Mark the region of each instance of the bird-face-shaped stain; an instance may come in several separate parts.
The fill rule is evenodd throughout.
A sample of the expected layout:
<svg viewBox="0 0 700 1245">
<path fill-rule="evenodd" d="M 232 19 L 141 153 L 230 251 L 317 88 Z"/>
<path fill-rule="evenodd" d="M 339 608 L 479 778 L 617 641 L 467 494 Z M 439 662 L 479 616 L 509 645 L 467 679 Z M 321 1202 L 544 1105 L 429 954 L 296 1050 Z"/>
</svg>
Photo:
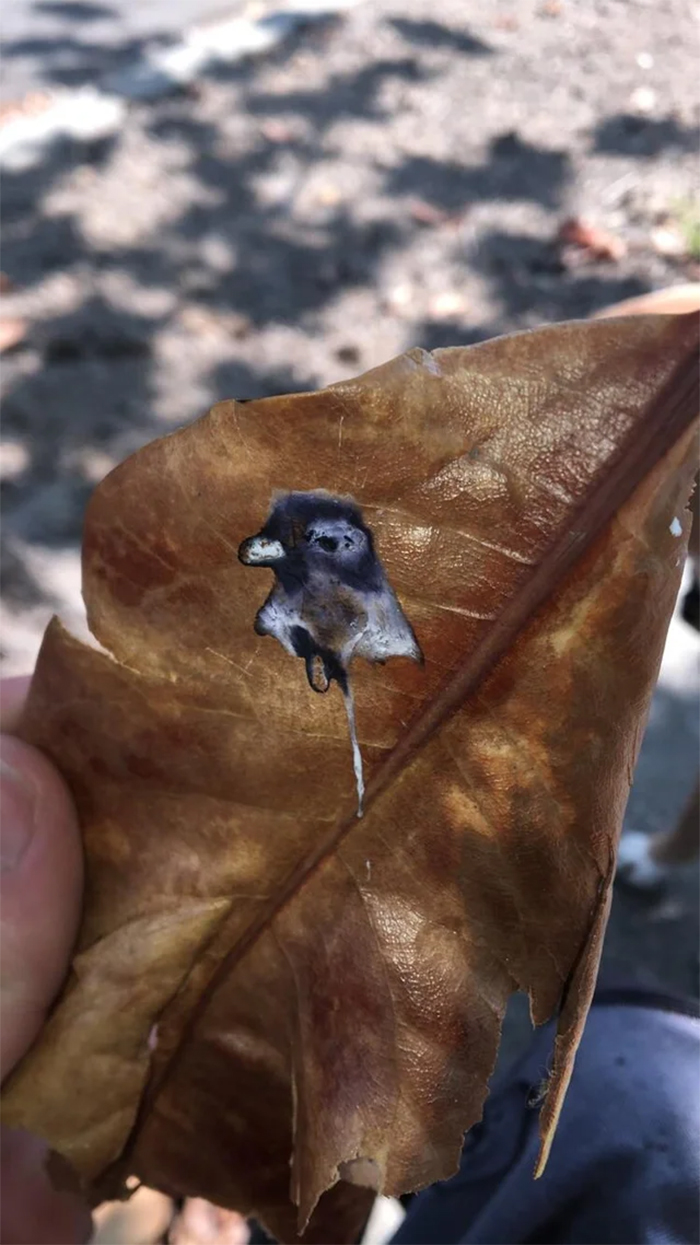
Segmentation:
<svg viewBox="0 0 700 1245">
<path fill-rule="evenodd" d="M 276 500 L 262 531 L 241 543 L 238 557 L 245 564 L 272 568 L 276 582 L 254 621 L 257 633 L 276 637 L 289 653 L 304 659 L 311 688 L 325 693 L 334 678 L 345 689 L 348 666 L 355 655 L 377 663 L 395 655 L 421 660 L 420 650 L 412 629 L 393 592 L 375 550 L 372 535 L 355 503 L 321 492 L 287 493 Z"/>
<path fill-rule="evenodd" d="M 241 543 L 238 556 L 245 565 L 269 567 L 275 574 L 275 584 L 253 623 L 258 634 L 274 636 L 289 653 L 304 659 L 310 687 L 323 694 L 336 679 L 344 695 L 349 718 L 360 807 L 362 794 L 361 764 L 355 734 L 354 713 L 348 673 L 351 660 L 357 655 L 371 662 L 383 662 L 396 655 L 422 661 L 422 655 L 412 629 L 397 600 L 375 550 L 371 532 L 365 524 L 359 507 L 352 501 L 320 491 L 291 493 L 278 497 L 262 530 Z"/>
</svg>

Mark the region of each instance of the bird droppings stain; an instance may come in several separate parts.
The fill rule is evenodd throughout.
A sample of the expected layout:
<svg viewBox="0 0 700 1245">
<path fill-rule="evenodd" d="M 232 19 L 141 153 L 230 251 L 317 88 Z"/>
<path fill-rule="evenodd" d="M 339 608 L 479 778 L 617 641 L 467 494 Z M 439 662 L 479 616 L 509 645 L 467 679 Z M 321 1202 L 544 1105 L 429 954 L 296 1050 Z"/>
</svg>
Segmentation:
<svg viewBox="0 0 700 1245">
<path fill-rule="evenodd" d="M 304 659 L 309 686 L 322 695 L 335 679 L 344 698 L 350 736 L 358 802 L 357 816 L 362 816 L 364 785 L 362 759 L 357 733 L 349 667 L 355 655 L 379 664 L 399 655 L 422 662 L 421 651 L 413 631 L 389 583 L 374 546 L 373 536 L 354 501 L 320 491 L 287 493 L 276 498 L 263 529 L 241 543 L 238 556 L 245 565 L 267 567 L 273 570 L 276 582 L 253 622 L 256 633 L 275 637 L 290 654 Z"/>
<path fill-rule="evenodd" d="M 682 534 L 682 526 L 678 517 L 674 517 L 670 525 L 670 532 L 673 536 L 679 538 Z"/>
<path fill-rule="evenodd" d="M 353 693 L 348 675 L 346 679 L 346 687 L 343 691 L 344 701 L 352 750 L 353 768 L 355 778 L 358 804 L 357 809 L 358 818 L 362 817 L 363 813 L 364 785 L 364 779 L 362 757 L 357 734 Z"/>
</svg>

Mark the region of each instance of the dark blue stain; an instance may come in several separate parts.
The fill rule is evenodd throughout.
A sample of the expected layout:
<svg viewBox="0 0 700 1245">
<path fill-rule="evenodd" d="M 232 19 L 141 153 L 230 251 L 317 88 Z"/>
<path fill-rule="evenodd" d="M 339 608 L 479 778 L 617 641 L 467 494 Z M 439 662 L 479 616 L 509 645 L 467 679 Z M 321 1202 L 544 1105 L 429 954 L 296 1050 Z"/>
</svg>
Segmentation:
<svg viewBox="0 0 700 1245">
<path fill-rule="evenodd" d="M 412 630 L 390 586 L 375 549 L 372 533 L 365 523 L 359 507 L 350 499 L 338 498 L 324 492 L 291 492 L 276 499 L 264 527 L 241 544 L 238 557 L 245 564 L 271 568 L 276 576 L 273 588 L 256 617 L 254 626 L 257 634 L 274 636 L 291 653 L 304 660 L 309 684 L 317 692 L 326 692 L 333 680 L 347 693 L 347 667 L 355 653 L 373 662 L 384 662 L 388 656 L 407 656 L 421 661 L 421 653 Z"/>
</svg>

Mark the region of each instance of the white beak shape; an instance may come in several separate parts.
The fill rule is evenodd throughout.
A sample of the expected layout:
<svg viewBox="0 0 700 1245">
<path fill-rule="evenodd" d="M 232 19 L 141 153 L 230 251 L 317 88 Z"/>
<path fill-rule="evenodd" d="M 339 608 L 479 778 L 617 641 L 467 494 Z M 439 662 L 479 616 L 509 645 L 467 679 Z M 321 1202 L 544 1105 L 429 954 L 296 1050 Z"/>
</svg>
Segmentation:
<svg viewBox="0 0 700 1245">
<path fill-rule="evenodd" d="M 246 565 L 272 565 L 281 560 L 286 556 L 285 550 L 281 542 L 258 535 L 248 539 L 241 544 L 239 551 L 239 559 Z"/>
</svg>

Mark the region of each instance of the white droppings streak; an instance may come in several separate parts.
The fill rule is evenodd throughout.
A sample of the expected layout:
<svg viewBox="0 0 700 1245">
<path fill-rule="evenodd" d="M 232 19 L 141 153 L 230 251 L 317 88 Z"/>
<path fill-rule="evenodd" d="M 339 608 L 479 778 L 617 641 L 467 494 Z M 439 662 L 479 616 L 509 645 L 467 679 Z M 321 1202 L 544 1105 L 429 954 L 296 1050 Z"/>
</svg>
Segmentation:
<svg viewBox="0 0 700 1245">
<path fill-rule="evenodd" d="M 678 517 L 674 517 L 670 525 L 670 531 L 673 536 L 679 538 L 682 534 L 682 526 Z"/>
<path fill-rule="evenodd" d="M 354 702 L 351 686 L 348 678 L 347 690 L 343 692 L 353 755 L 353 768 L 355 777 L 358 800 L 357 817 L 361 818 L 363 814 L 364 783 L 362 758 L 357 735 Z"/>
</svg>

